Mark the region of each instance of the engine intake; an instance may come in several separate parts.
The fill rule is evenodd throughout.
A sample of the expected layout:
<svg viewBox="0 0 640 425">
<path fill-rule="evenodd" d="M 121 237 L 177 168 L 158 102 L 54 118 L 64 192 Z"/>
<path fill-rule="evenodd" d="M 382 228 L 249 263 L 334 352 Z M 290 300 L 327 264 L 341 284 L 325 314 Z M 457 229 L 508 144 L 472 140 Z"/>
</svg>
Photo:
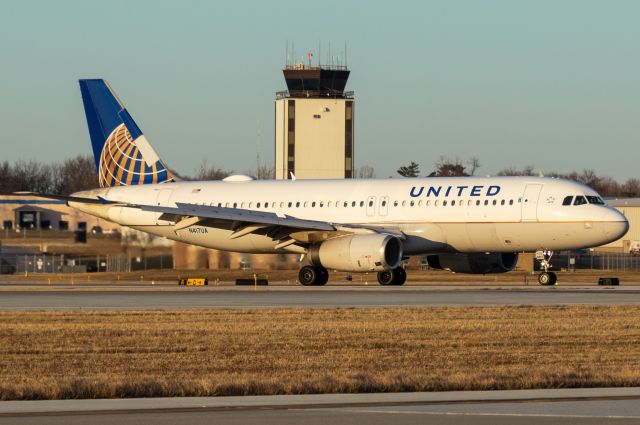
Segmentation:
<svg viewBox="0 0 640 425">
<path fill-rule="evenodd" d="M 427 262 L 431 268 L 443 270 L 448 270 L 458 273 L 477 274 L 502 273 L 510 271 L 514 269 L 518 260 L 518 253 L 475 253 L 473 254 L 453 254 L 431 255 L 427 256 Z"/>
<path fill-rule="evenodd" d="M 321 243 L 313 245 L 309 248 L 309 257 L 314 265 L 336 270 L 353 272 L 372 271 L 380 271 L 393 269 L 399 266 L 403 255 L 403 244 L 397 237 L 387 234 L 371 234 L 369 235 L 357 235 L 343 236 L 327 240 Z"/>
</svg>

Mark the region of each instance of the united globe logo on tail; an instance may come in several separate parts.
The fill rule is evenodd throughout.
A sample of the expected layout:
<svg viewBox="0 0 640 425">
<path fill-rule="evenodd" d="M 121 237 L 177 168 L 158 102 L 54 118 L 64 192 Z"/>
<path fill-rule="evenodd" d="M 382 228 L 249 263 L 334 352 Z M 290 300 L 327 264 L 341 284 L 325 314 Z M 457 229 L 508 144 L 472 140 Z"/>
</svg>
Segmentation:
<svg viewBox="0 0 640 425">
<path fill-rule="evenodd" d="M 100 187 L 125 186 L 131 185 L 165 183 L 176 181 L 176 177 L 169 171 L 153 149 L 140 129 L 106 81 L 102 79 L 81 79 L 79 83 L 92 146 L 98 172 Z"/>
<path fill-rule="evenodd" d="M 104 144 L 99 163 L 99 181 L 100 187 L 126 185 L 164 183 L 174 181 L 173 176 L 159 160 L 151 164 L 146 162 L 140 149 L 136 144 L 127 128 L 124 124 L 120 124 L 111 133 Z"/>
</svg>

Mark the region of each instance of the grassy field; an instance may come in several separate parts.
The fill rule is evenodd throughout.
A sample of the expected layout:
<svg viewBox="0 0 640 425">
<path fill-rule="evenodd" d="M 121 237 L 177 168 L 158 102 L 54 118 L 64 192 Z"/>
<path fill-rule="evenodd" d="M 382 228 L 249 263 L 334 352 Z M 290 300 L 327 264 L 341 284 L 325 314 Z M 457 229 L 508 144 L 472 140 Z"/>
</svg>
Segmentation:
<svg viewBox="0 0 640 425">
<path fill-rule="evenodd" d="M 281 310 L 213 310 L 125 312 L 97 311 L 45 312 L 0 312 L 0 399 L 34 399 L 228 395 L 341 392 L 467 390 L 614 386 L 640 386 L 640 307 L 581 307 L 543 307 Z"/>
</svg>

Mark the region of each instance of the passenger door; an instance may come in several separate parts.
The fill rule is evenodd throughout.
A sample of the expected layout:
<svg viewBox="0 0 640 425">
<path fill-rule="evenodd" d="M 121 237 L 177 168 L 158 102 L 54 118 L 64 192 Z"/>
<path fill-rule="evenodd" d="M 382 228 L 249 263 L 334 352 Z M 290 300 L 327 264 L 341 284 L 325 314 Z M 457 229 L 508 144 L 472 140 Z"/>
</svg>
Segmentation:
<svg viewBox="0 0 640 425">
<path fill-rule="evenodd" d="M 521 206 L 521 219 L 523 222 L 530 221 L 537 221 L 537 209 L 538 201 L 542 186 L 541 184 L 530 184 L 526 186 L 522 199 Z"/>
</svg>

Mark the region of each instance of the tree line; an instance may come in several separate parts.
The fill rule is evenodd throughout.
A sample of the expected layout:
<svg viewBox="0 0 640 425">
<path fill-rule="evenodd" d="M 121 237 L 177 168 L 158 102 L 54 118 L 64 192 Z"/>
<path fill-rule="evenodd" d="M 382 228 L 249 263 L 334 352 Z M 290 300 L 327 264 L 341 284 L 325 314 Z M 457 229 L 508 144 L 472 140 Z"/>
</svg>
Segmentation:
<svg viewBox="0 0 640 425">
<path fill-rule="evenodd" d="M 0 162 L 0 194 L 9 194 L 19 191 L 30 191 L 42 193 L 68 194 L 97 187 L 98 179 L 94 159 L 89 155 L 76 155 L 78 156 L 58 162 L 47 164 L 32 160 L 19 160 L 12 164 L 7 161 Z M 574 171 L 568 173 L 548 172 L 546 176 L 568 179 L 586 184 L 605 197 L 640 197 L 640 178 L 631 178 L 621 183 L 611 177 L 597 174 L 594 170 L 586 169 L 580 172 Z M 435 177 L 473 176 L 481 165 L 476 156 L 466 161 L 456 158 L 440 157 L 434 165 L 434 169 L 426 176 Z M 171 171 L 182 180 L 220 180 L 234 173 L 203 161 L 193 175 L 184 175 Z M 275 175 L 274 167 L 258 161 L 255 171 L 248 173 L 253 174 L 259 179 L 273 179 Z M 538 176 L 531 165 L 522 169 L 506 168 L 498 172 L 497 176 Z M 404 177 L 418 177 L 420 173 L 420 165 L 413 161 L 397 170 L 398 174 Z M 362 165 L 356 174 L 358 178 L 375 178 L 375 170 L 367 165 Z"/>
<path fill-rule="evenodd" d="M 79 155 L 75 157 L 52 163 L 44 163 L 33 160 L 19 160 L 13 163 L 6 161 L 0 162 L 0 193 L 5 195 L 20 191 L 26 191 L 67 195 L 79 191 L 92 189 L 98 187 L 98 178 L 95 163 L 93 157 L 89 155 Z M 222 180 L 233 172 L 208 164 L 205 159 L 196 169 L 193 175 L 180 174 L 171 169 L 171 172 L 181 180 Z M 261 179 L 275 179 L 275 169 L 259 161 L 254 172 L 250 173 Z"/>
<path fill-rule="evenodd" d="M 640 179 L 636 178 L 630 178 L 623 182 L 619 182 L 610 176 L 602 175 L 598 175 L 595 170 L 589 169 L 585 169 L 581 172 L 573 171 L 566 173 L 553 172 L 545 174 L 546 176 L 566 179 L 582 183 L 592 188 L 601 195 L 607 197 L 640 197 Z M 533 171 L 533 167 L 528 166 L 520 170 L 512 168 L 508 168 L 500 171 L 497 175 L 504 176 L 533 176 L 538 174 Z"/>
<path fill-rule="evenodd" d="M 582 183 L 594 189 L 601 195 L 607 197 L 640 197 L 640 178 L 630 178 L 623 182 L 619 182 L 609 176 L 603 175 L 598 175 L 596 171 L 591 169 L 586 169 L 580 172 L 574 171 L 567 173 L 554 172 L 543 174 L 548 177 L 562 178 Z M 481 165 L 476 156 L 465 162 L 457 158 L 453 159 L 441 157 L 436 163 L 434 171 L 427 175 L 431 177 L 473 176 Z M 536 176 L 542 174 L 534 172 L 534 166 L 527 166 L 522 169 L 511 167 L 498 171 L 497 176 Z M 408 165 L 402 166 L 397 170 L 398 174 L 404 177 L 418 177 L 420 173 L 419 164 L 412 160 Z"/>
<path fill-rule="evenodd" d="M 46 164 L 32 160 L 19 160 L 12 164 L 7 161 L 0 162 L 0 194 L 10 194 L 17 191 L 30 191 L 42 193 L 67 194 L 97 187 L 98 179 L 94 161 L 92 157 L 87 155 L 78 155 L 78 156 L 50 164 Z"/>
</svg>

